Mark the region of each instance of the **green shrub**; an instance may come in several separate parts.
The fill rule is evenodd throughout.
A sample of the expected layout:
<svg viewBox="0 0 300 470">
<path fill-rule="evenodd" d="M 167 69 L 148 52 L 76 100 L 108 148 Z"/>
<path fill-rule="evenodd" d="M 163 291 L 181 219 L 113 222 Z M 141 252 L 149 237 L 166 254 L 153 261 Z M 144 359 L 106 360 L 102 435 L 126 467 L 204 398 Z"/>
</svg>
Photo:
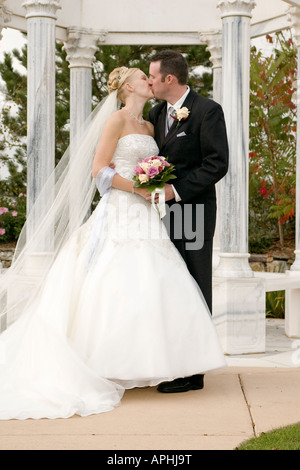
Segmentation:
<svg viewBox="0 0 300 470">
<path fill-rule="evenodd" d="M 284 290 L 282 291 L 267 292 L 266 294 L 266 317 L 284 319 L 285 317 L 285 291 Z"/>
</svg>

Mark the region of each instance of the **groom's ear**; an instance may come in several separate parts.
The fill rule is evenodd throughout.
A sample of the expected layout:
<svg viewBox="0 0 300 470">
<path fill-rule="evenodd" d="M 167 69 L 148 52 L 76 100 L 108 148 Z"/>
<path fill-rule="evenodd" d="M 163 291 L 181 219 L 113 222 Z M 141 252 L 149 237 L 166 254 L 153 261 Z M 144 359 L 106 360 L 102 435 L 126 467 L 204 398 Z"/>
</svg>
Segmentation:
<svg viewBox="0 0 300 470">
<path fill-rule="evenodd" d="M 174 75 L 170 74 L 166 75 L 165 79 L 165 83 L 168 85 L 172 85 L 175 82 L 176 78 Z"/>
</svg>

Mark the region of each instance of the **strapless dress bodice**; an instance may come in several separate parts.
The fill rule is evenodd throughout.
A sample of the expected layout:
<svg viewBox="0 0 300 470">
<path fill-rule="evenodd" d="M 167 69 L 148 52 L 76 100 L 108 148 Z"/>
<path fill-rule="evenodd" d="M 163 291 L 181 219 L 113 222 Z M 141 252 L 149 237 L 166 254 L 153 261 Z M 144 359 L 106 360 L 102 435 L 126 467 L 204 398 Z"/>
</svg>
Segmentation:
<svg viewBox="0 0 300 470">
<path fill-rule="evenodd" d="M 158 155 L 158 148 L 153 136 L 142 134 L 129 134 L 120 138 L 117 145 L 112 161 L 115 165 L 115 169 L 119 175 L 125 178 L 132 179 L 133 175 L 133 171 L 138 162 L 147 157 Z"/>
</svg>

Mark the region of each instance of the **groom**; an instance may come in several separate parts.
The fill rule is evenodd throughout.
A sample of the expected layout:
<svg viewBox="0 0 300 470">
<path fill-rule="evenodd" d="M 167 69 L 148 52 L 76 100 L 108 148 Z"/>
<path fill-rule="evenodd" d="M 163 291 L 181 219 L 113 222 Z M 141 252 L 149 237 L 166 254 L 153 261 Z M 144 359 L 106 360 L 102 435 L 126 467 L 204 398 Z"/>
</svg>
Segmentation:
<svg viewBox="0 0 300 470">
<path fill-rule="evenodd" d="M 175 165 L 177 179 L 171 184 L 165 184 L 166 200 L 174 216 L 170 222 L 170 237 L 184 259 L 191 274 L 199 285 L 210 311 L 212 310 L 212 262 L 213 240 L 216 218 L 216 199 L 215 184 L 226 174 L 228 167 L 228 144 L 223 112 L 221 106 L 212 100 L 202 97 L 188 87 L 188 66 L 185 59 L 178 51 L 166 50 L 151 56 L 149 71 L 149 83 L 156 98 L 164 101 L 152 108 L 149 114 L 149 120 L 153 123 L 155 130 L 155 138 L 159 148 L 159 155 L 168 157 L 169 162 Z M 180 392 L 203 388 L 203 375 L 191 376 L 158 385 L 158 390 L 165 393 Z M 197 225 L 200 206 L 204 208 L 204 241 L 200 249 L 195 244 L 188 243 L 185 234 L 187 221 L 190 225 L 189 234 Z M 182 237 L 178 238 L 178 224 L 182 224 Z M 181 209 L 178 221 L 178 211 L 172 209 L 177 203 Z"/>
</svg>

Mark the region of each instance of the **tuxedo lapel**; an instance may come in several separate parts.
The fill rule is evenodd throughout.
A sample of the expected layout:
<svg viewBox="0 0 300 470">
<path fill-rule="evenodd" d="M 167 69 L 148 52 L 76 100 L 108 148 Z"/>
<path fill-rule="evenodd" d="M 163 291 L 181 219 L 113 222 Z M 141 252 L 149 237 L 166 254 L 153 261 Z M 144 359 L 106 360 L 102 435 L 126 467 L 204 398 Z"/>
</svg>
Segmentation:
<svg viewBox="0 0 300 470">
<path fill-rule="evenodd" d="M 185 125 L 186 122 L 190 119 L 192 119 L 191 112 L 192 114 L 192 108 L 195 97 L 195 92 L 191 90 L 190 91 L 181 107 L 187 107 L 190 112 L 190 114 L 187 119 L 188 120 L 183 121 L 178 125 L 178 121 L 175 120 L 170 128 L 169 132 L 165 135 L 165 129 L 166 115 L 167 105 L 164 109 L 164 113 L 162 111 L 161 116 L 164 114 L 164 124 L 163 140 L 161 141 L 162 145 L 164 145 L 176 136 L 179 131 L 180 128 Z"/>
<path fill-rule="evenodd" d="M 159 115 L 157 125 L 157 133 L 156 140 L 159 148 L 161 148 L 163 144 L 165 137 L 166 116 L 167 111 L 167 107 L 166 103 L 165 103 Z"/>
</svg>

